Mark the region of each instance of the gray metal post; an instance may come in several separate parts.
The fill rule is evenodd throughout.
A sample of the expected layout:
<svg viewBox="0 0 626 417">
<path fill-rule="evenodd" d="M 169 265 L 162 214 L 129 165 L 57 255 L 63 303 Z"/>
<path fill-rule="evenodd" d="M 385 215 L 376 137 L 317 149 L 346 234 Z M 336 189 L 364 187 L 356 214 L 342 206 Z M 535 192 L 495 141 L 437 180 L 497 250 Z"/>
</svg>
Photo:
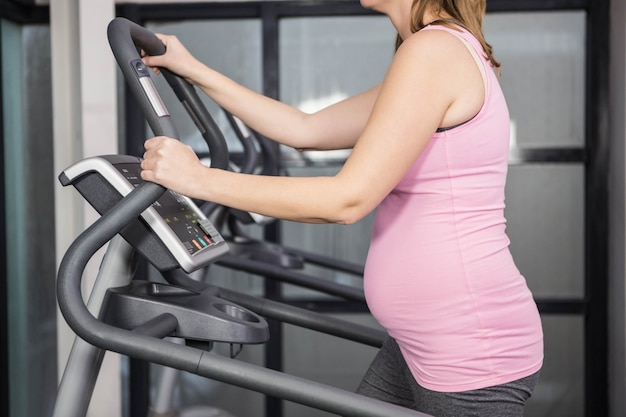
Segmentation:
<svg viewBox="0 0 626 417">
<path fill-rule="evenodd" d="M 82 338 L 76 337 L 73 344 L 59 387 L 52 417 L 82 417 L 86 415 L 105 351 L 86 342 Z M 134 258 L 134 250 L 125 240 L 118 235 L 110 241 L 87 305 L 88 310 L 95 316 L 99 315 L 107 288 L 128 285 L 132 279 L 135 265 Z"/>
</svg>

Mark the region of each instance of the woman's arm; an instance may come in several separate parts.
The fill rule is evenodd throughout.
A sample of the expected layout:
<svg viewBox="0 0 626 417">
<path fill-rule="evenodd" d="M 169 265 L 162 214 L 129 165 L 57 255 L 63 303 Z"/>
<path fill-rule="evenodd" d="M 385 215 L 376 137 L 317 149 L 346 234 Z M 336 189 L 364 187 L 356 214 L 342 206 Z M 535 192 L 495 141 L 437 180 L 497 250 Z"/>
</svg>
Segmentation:
<svg viewBox="0 0 626 417">
<path fill-rule="evenodd" d="M 305 113 L 296 108 L 259 94 L 239 84 L 220 73 L 208 67 L 191 55 L 175 36 L 158 35 L 165 45 L 167 52 L 160 56 L 147 56 L 143 58 L 145 64 L 152 67 L 166 67 L 200 88 L 218 104 L 239 118 L 247 125 L 264 136 L 291 147 L 302 150 L 309 149 L 323 150 L 352 148 L 363 130 L 377 95 L 378 87 L 344 100 L 312 114 Z"/>
<path fill-rule="evenodd" d="M 464 112 L 470 119 L 481 106 L 484 91 L 480 74 L 471 56 L 463 44 L 452 35 L 439 31 L 426 31 L 417 33 L 408 38 L 398 50 L 382 85 L 370 117 L 350 156 L 341 170 L 335 176 L 303 178 L 245 175 L 208 168 L 201 165 L 190 148 L 174 140 L 162 137 L 150 139 L 146 143 L 145 159 L 142 164 L 142 179 L 156 182 L 188 196 L 243 210 L 289 220 L 304 222 L 354 223 L 372 211 L 398 183 L 418 158 L 441 122 L 453 108 L 457 117 Z"/>
</svg>

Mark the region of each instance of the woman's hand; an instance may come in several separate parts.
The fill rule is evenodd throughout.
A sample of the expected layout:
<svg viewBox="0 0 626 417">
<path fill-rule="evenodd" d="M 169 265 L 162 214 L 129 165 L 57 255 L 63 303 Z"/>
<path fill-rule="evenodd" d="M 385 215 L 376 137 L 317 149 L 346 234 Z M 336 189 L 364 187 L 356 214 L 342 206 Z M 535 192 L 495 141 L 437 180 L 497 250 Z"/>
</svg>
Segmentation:
<svg viewBox="0 0 626 417">
<path fill-rule="evenodd" d="M 166 68 L 178 75 L 184 78 L 189 82 L 194 84 L 194 68 L 204 65 L 199 61 L 190 53 L 176 36 L 172 35 L 155 34 L 163 43 L 166 49 L 165 53 L 161 55 L 150 56 L 144 54 L 142 58 L 144 64 L 152 68 L 156 74 L 160 74 L 159 67 Z"/>
<path fill-rule="evenodd" d="M 146 141 L 144 146 L 146 150 L 141 166 L 142 170 L 141 175 L 142 179 L 159 184 L 178 193 L 194 198 L 198 198 L 201 191 L 201 177 L 208 168 L 202 164 L 191 147 L 175 139 L 163 136 L 159 136 Z"/>
</svg>

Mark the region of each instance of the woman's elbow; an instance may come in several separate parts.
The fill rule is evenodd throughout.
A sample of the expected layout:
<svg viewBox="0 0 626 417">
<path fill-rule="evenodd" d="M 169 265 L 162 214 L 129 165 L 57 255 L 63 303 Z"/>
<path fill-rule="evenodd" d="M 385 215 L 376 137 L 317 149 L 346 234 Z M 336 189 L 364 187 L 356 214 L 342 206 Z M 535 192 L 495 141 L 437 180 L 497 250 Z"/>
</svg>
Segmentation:
<svg viewBox="0 0 626 417">
<path fill-rule="evenodd" d="M 367 216 L 372 210 L 369 205 L 356 203 L 357 204 L 345 204 L 334 213 L 336 213 L 336 217 L 334 222 L 339 224 L 346 225 L 350 225 L 354 224 L 358 222 Z"/>
<path fill-rule="evenodd" d="M 327 197 L 326 201 L 331 203 L 327 208 L 330 216 L 335 224 L 351 225 L 358 222 L 374 211 L 380 201 L 372 191 L 368 184 L 352 180 L 339 174 L 331 179 L 332 183 L 329 184 Z"/>
</svg>

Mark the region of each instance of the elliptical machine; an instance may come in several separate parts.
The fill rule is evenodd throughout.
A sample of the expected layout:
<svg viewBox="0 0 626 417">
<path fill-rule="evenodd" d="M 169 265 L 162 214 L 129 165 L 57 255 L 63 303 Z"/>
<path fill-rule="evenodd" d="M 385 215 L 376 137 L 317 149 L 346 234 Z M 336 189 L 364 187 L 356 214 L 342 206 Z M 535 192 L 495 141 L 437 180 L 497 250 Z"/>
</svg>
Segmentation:
<svg viewBox="0 0 626 417">
<path fill-rule="evenodd" d="M 59 177 L 63 185 L 73 185 L 102 216 L 73 242 L 63 258 L 58 273 L 57 292 L 60 309 L 68 324 L 77 335 L 59 390 L 54 412 L 54 417 L 76 417 L 85 416 L 103 355 L 106 350 L 185 371 L 345 416 L 373 417 L 386 416 L 409 417 L 426 415 L 339 389 L 236 360 L 236 352 L 231 348 L 231 357 L 221 356 L 210 351 L 214 343 L 223 342 L 233 346 L 265 342 L 269 336 L 265 319 L 251 309 L 240 306 L 244 301 L 267 316 L 282 317 L 286 322 L 308 323 L 308 327 L 351 338 L 379 339 L 380 334 L 365 331 L 352 324 L 343 327 L 333 320 L 253 299 L 249 296 L 198 283 L 184 275 L 203 267 L 228 253 L 228 245 L 208 218 L 187 198 L 140 179 L 139 158 L 114 155 L 86 159 L 66 169 Z M 125 19 L 117 18 L 109 26 L 109 38 L 114 54 L 131 89 L 139 101 L 154 134 L 177 137 L 176 131 L 137 52 L 137 46 L 154 55 L 164 53 L 164 46 L 152 33 Z M 108 242 L 109 246 L 87 305 L 82 301 L 81 287 L 82 272 L 93 254 Z M 169 284 L 132 280 L 137 256 L 143 256 L 157 269 L 163 272 Z M 170 73 L 171 84 L 187 107 L 194 101 L 195 91 L 183 80 Z M 224 152 L 218 143 L 209 145 L 212 153 Z M 170 342 L 166 336 L 185 340 L 184 344 Z"/>
</svg>

